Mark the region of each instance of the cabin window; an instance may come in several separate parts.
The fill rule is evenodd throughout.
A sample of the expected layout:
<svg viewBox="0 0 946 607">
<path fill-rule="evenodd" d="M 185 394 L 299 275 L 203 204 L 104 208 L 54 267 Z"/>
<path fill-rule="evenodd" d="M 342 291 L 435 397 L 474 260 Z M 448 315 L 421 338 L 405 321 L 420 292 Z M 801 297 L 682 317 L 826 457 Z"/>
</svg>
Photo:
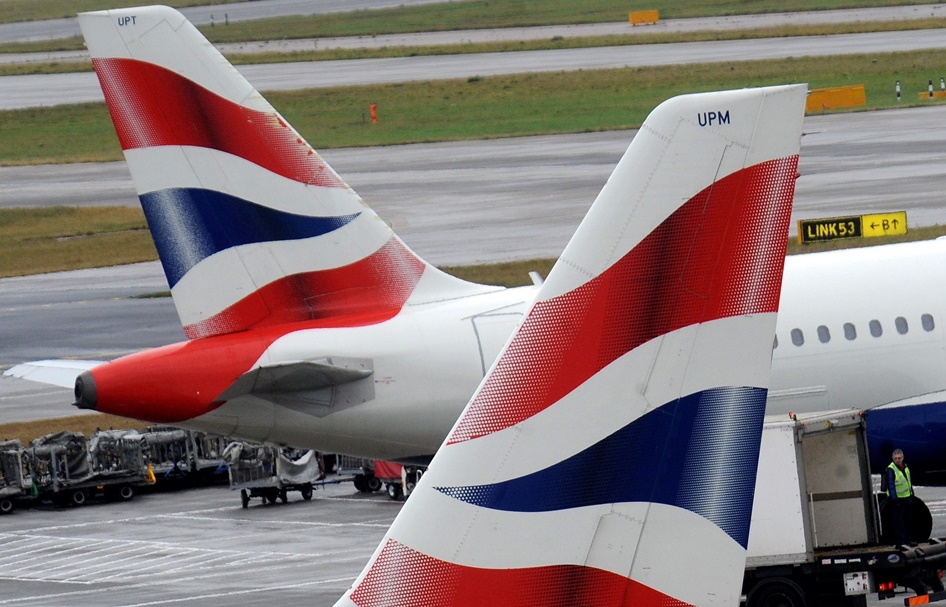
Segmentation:
<svg viewBox="0 0 946 607">
<path fill-rule="evenodd" d="M 802 346 L 804 343 L 804 337 L 803 333 L 801 329 L 796 328 L 791 330 L 791 339 L 793 344 L 797 346 Z"/>
<path fill-rule="evenodd" d="M 846 323 L 843 325 L 844 335 L 847 340 L 852 341 L 856 339 L 857 335 L 855 326 L 851 323 Z"/>
<path fill-rule="evenodd" d="M 895 320 L 895 327 L 899 334 L 904 335 L 908 332 L 908 325 L 907 320 L 903 317 L 897 317 Z"/>
<path fill-rule="evenodd" d="M 824 325 L 820 325 L 817 329 L 818 336 L 820 343 L 828 343 L 830 340 L 830 333 L 828 328 Z"/>
<path fill-rule="evenodd" d="M 871 335 L 875 337 L 881 337 L 883 332 L 881 324 L 879 320 L 874 319 L 869 322 L 869 327 Z"/>
<path fill-rule="evenodd" d="M 935 326 L 934 320 L 931 314 L 923 314 L 921 317 L 921 322 L 922 326 L 925 331 L 930 332 L 934 330 Z"/>
</svg>

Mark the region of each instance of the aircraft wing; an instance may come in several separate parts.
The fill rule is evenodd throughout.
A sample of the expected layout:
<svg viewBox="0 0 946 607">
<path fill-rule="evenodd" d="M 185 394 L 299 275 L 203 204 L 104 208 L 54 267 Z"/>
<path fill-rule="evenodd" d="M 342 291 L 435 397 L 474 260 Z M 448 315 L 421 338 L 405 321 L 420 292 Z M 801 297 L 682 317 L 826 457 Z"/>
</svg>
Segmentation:
<svg viewBox="0 0 946 607">
<path fill-rule="evenodd" d="M 3 375 L 72 389 L 79 374 L 101 364 L 104 361 L 76 360 L 43 360 L 16 365 L 5 371 Z"/>
</svg>

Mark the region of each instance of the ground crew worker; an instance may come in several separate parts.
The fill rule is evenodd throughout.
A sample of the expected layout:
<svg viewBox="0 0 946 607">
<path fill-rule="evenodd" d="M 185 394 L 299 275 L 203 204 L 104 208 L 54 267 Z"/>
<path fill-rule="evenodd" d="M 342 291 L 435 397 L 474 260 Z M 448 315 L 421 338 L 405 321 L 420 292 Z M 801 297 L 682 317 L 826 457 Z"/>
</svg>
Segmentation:
<svg viewBox="0 0 946 607">
<path fill-rule="evenodd" d="M 910 531 L 912 520 L 912 512 L 913 490 L 911 477 L 909 469 L 904 462 L 904 454 L 899 448 L 892 452 L 892 461 L 888 466 L 885 472 L 889 506 L 891 513 L 890 519 L 892 523 L 895 543 L 899 545 L 908 543 L 910 539 Z"/>
</svg>

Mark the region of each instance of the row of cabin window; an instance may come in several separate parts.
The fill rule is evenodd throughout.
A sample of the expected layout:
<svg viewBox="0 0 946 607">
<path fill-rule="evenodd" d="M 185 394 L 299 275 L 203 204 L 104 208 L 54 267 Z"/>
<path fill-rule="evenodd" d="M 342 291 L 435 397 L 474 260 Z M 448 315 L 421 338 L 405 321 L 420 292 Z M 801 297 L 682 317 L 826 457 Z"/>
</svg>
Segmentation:
<svg viewBox="0 0 946 607">
<path fill-rule="evenodd" d="M 898 333 L 904 335 L 909 331 L 909 325 L 907 319 L 901 316 L 894 319 L 894 324 Z M 883 333 L 883 328 L 879 320 L 874 319 L 867 324 L 872 337 L 881 337 Z M 853 323 L 848 322 L 843 325 L 844 337 L 851 342 L 857 338 L 857 330 Z M 796 346 L 804 346 L 804 333 L 800 328 L 794 328 L 790 333 L 792 343 Z M 920 319 L 922 328 L 927 332 L 932 332 L 935 327 L 934 318 L 929 314 L 923 314 Z M 828 343 L 831 338 L 830 331 L 826 325 L 821 325 L 816 328 L 820 343 Z M 776 335 L 774 347 L 778 348 L 778 339 Z"/>
</svg>

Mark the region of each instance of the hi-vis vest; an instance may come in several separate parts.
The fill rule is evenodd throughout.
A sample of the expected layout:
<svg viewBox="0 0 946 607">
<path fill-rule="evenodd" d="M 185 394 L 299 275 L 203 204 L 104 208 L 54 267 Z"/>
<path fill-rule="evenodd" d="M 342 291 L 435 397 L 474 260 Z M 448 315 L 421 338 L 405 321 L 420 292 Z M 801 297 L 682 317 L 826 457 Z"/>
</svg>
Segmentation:
<svg viewBox="0 0 946 607">
<path fill-rule="evenodd" d="M 904 471 L 901 471 L 894 462 L 891 462 L 887 468 L 893 470 L 895 486 L 894 488 L 888 487 L 888 496 L 892 490 L 896 490 L 896 498 L 906 498 L 912 496 L 912 482 L 910 476 L 910 472 L 907 466 Z"/>
</svg>

